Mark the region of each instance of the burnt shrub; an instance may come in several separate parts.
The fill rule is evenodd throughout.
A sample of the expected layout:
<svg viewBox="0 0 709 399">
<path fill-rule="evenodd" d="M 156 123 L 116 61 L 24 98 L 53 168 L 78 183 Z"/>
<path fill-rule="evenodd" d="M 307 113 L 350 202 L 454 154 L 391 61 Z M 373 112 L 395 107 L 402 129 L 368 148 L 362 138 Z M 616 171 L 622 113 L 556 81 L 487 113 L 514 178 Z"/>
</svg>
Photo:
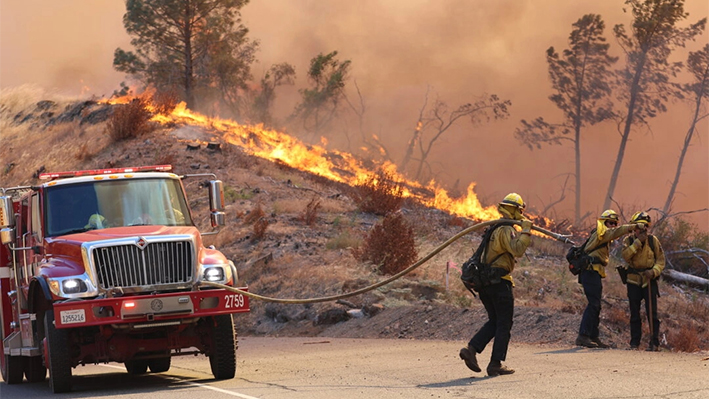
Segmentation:
<svg viewBox="0 0 709 399">
<path fill-rule="evenodd" d="M 707 251 L 709 251 L 709 233 L 701 231 L 698 226 L 678 217 L 657 224 L 651 232 L 659 239 L 668 259 L 676 270 L 686 273 L 705 278 L 709 278 L 709 269 L 706 265 L 708 260 Z"/>
<path fill-rule="evenodd" d="M 157 114 L 165 115 L 169 115 L 176 107 L 179 102 L 179 96 L 177 92 L 173 90 L 169 90 L 165 91 L 157 91 L 153 96 L 152 103 Z"/>
<path fill-rule="evenodd" d="M 366 237 L 362 246 L 352 251 L 354 256 L 361 261 L 369 261 L 376 265 L 378 271 L 383 274 L 393 275 L 405 269 L 414 263 L 418 256 L 415 244 L 413 228 L 407 223 L 402 214 L 398 213 L 391 213 L 386 215 L 380 223 L 376 224 Z"/>
<path fill-rule="evenodd" d="M 107 123 L 107 130 L 110 137 L 115 141 L 119 141 L 139 137 L 145 134 L 149 133 L 155 129 L 154 124 L 150 122 L 152 115 L 148 108 L 149 103 L 147 99 L 140 97 L 133 99 L 130 103 L 115 106 L 114 111 Z"/>
<path fill-rule="evenodd" d="M 264 217 L 260 217 L 253 225 L 253 233 L 252 240 L 255 241 L 263 239 L 269 224 L 268 220 Z"/>
<path fill-rule="evenodd" d="M 265 214 L 264 210 L 263 210 L 260 202 L 257 202 L 254 208 L 249 213 L 245 215 L 244 219 L 244 223 L 247 224 L 251 224 L 256 222 L 261 219 L 265 216 Z"/>
<path fill-rule="evenodd" d="M 310 202 L 306 206 L 306 207 L 301 215 L 301 220 L 303 220 L 307 226 L 311 226 L 316 222 L 317 216 L 318 211 L 321 206 L 321 201 L 315 197 L 313 197 Z"/>
<path fill-rule="evenodd" d="M 353 192 L 353 199 L 362 212 L 371 213 L 382 216 L 398 210 L 401 206 L 403 201 L 403 188 L 401 182 L 394 180 L 392 174 L 380 168 L 376 173 L 367 177 L 365 181 L 355 186 Z"/>
</svg>

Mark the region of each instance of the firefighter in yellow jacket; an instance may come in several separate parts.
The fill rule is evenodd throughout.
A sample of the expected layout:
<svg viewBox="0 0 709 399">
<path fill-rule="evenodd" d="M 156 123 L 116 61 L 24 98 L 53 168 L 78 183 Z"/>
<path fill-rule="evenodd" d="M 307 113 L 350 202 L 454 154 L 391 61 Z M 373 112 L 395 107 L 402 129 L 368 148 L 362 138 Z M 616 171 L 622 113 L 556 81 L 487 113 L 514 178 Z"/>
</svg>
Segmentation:
<svg viewBox="0 0 709 399">
<path fill-rule="evenodd" d="M 582 285 L 588 304 L 583 314 L 578 336 L 575 342 L 576 345 L 592 348 L 607 348 L 610 347 L 599 339 L 599 329 L 602 292 L 602 279 L 606 277 L 605 269 L 610 257 L 609 248 L 612 241 L 638 228 L 638 224 L 629 224 L 618 226 L 619 216 L 613 209 L 608 209 L 601 214 L 597 221 L 596 227 L 592 232 L 584 249 L 592 259 L 590 267 L 579 274 L 578 280 Z"/>
<path fill-rule="evenodd" d="M 518 234 L 513 226 L 503 225 L 494 230 L 491 236 L 485 256 L 484 262 L 489 263 L 501 278 L 500 282 L 480 289 L 479 295 L 488 315 L 488 320 L 469 342 L 467 347 L 461 349 L 459 355 L 469 369 L 476 372 L 481 371 L 476 358 L 476 353 L 481 353 L 490 341 L 494 338 L 491 359 L 486 371 L 489 376 L 512 374 L 514 370 L 502 364 L 506 359 L 513 319 L 514 299 L 512 288 L 514 283 L 510 274 L 514 269 L 516 259 L 524 254 L 531 241 L 530 235 L 533 223 L 522 216 L 525 204 L 520 195 L 511 192 L 499 203 L 498 208 L 504 219 L 522 220 L 522 232 Z"/>
<path fill-rule="evenodd" d="M 657 315 L 657 298 L 659 294 L 657 281 L 665 266 L 665 255 L 659 240 L 653 235 L 648 234 L 648 229 L 637 230 L 637 231 L 623 240 L 622 256 L 627 263 L 627 292 L 630 309 L 630 329 L 631 334 L 630 349 L 638 349 L 642 335 L 642 323 L 640 313 L 641 301 L 645 301 L 645 308 L 652 336 L 647 351 L 659 351 L 659 335 L 660 321 Z M 648 227 L 651 222 L 650 216 L 645 212 L 638 212 L 632 216 L 631 223 L 641 223 Z"/>
</svg>

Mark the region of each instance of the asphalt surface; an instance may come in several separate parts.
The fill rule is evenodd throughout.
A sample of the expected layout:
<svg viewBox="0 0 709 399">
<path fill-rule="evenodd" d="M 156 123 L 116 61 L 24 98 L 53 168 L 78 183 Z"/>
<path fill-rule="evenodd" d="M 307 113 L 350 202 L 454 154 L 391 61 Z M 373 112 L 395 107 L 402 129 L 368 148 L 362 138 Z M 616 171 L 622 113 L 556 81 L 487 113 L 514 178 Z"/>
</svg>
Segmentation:
<svg viewBox="0 0 709 399">
<path fill-rule="evenodd" d="M 0 382 L 0 399 L 52 398 L 92 398 L 96 397 L 153 399 L 238 398 L 246 399 L 419 398 L 709 398 L 709 358 L 707 354 L 691 354 L 589 349 L 511 344 L 507 365 L 518 370 L 514 375 L 491 377 L 469 371 L 457 356 L 462 343 L 438 341 L 337 339 L 319 338 L 261 338 L 248 337 L 240 339 L 236 379 L 220 381 L 213 380 L 207 358 L 190 356 L 173 358 L 172 368 L 166 373 L 129 376 L 121 364 L 93 365 L 74 369 L 74 391 L 68 394 L 52 395 L 47 383 L 8 385 Z M 490 345 L 478 358 L 484 369 L 489 358 Z"/>
</svg>

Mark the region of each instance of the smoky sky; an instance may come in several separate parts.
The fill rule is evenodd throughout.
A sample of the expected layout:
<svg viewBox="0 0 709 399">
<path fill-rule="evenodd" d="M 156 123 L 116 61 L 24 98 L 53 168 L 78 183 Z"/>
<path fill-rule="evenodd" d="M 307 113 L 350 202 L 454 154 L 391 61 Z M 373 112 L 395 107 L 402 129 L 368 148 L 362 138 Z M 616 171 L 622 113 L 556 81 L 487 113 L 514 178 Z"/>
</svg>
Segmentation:
<svg viewBox="0 0 709 399">
<path fill-rule="evenodd" d="M 614 24 L 630 24 L 630 15 L 623 13 L 623 0 L 337 0 L 253 0 L 241 11 L 244 23 L 261 46 L 252 72 L 257 80 L 273 63 L 288 62 L 296 66 L 297 85 L 280 89 L 276 105 L 279 118 L 288 115 L 298 97 L 298 89 L 305 87 L 308 61 L 317 54 L 338 50 L 340 58 L 352 61 L 349 97 L 358 102 L 352 83 L 356 80 L 366 105 L 364 120 L 365 132 L 379 136 L 396 161 L 402 161 L 404 144 L 409 140 L 428 90 L 430 103 L 436 97 L 454 108 L 490 92 L 512 101 L 509 119 L 475 126 L 462 120 L 436 145 L 431 165 L 437 180 L 448 187 L 459 179 L 463 186 L 477 181 L 476 191 L 484 204 L 491 204 L 509 192 L 519 192 L 531 206 L 540 209 L 559 198 L 564 181 L 574 168 L 573 150 L 567 146 L 547 146 L 531 152 L 512 137 L 521 120 L 542 116 L 551 121 L 561 121 L 561 114 L 547 98 L 551 93 L 545 56 L 547 47 L 565 48 L 572 24 L 585 13 L 601 14 L 606 24 L 605 35 L 615 56 L 622 53 L 611 33 Z M 0 88 L 30 84 L 70 94 L 108 96 L 126 78 L 111 67 L 115 47 L 131 48 L 122 24 L 124 1 L 62 0 L 3 0 L 0 4 Z M 664 206 L 691 115 L 691 104 L 676 102 L 668 104 L 669 112 L 651 120 L 649 128 L 636 128 L 631 134 L 614 198 L 630 216 L 635 210 Z M 599 214 L 621 140 L 617 125 L 605 123 L 584 130 L 582 141 L 583 210 Z M 709 206 L 709 124 L 703 120 L 685 160 L 674 209 L 682 212 Z M 343 131 L 353 138 L 359 135 L 358 123 L 350 118 L 333 127 L 335 139 L 330 144 L 346 150 Z M 709 15 L 709 6 L 705 0 L 686 0 L 685 8 L 690 14 L 683 27 Z M 559 217 L 570 217 L 573 209 L 573 178 L 569 178 L 564 202 L 556 206 Z M 674 55 L 673 61 L 684 61 L 688 50 L 697 50 L 708 42 L 707 33 Z M 706 212 L 692 220 L 709 229 L 709 216 Z"/>
</svg>

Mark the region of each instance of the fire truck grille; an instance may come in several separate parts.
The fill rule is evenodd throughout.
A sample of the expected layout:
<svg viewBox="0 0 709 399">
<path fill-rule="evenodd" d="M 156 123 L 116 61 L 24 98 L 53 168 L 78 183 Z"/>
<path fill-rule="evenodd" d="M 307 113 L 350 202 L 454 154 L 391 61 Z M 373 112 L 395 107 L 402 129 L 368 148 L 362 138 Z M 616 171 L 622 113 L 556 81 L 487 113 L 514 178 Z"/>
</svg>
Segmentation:
<svg viewBox="0 0 709 399">
<path fill-rule="evenodd" d="M 193 280 L 193 247 L 189 241 L 177 241 L 175 242 L 165 242 L 149 243 L 142 249 L 135 245 L 123 245 L 97 248 L 93 250 L 92 258 L 96 268 L 99 285 L 103 288 L 154 286 L 188 283 Z"/>
</svg>

